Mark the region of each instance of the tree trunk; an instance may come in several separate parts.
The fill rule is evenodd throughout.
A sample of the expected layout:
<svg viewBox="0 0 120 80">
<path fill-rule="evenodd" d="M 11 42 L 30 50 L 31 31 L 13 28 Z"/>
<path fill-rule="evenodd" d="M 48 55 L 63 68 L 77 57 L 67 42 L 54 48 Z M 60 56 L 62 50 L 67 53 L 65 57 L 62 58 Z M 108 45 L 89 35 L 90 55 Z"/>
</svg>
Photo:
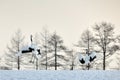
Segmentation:
<svg viewBox="0 0 120 80">
<path fill-rule="evenodd" d="M 47 51 L 46 54 L 46 71 L 47 69 L 47 64 L 48 66 L 47 59 Z"/>
<path fill-rule="evenodd" d="M 88 66 L 88 71 L 90 68 L 90 63 L 88 63 L 87 68 Z"/>
<path fill-rule="evenodd" d="M 72 52 L 72 63 L 71 70 L 75 69 L 74 68 L 74 56 Z"/>
<path fill-rule="evenodd" d="M 38 70 L 38 59 L 36 59 L 36 70 Z"/>
<path fill-rule="evenodd" d="M 70 70 L 73 70 L 73 66 L 72 66 Z"/>
<path fill-rule="evenodd" d="M 74 68 L 74 62 L 72 60 L 72 64 L 70 70 L 73 70 Z"/>
<path fill-rule="evenodd" d="M 55 42 L 55 70 L 57 70 L 57 42 Z"/>
<path fill-rule="evenodd" d="M 88 33 L 88 49 L 87 54 L 89 57 L 90 53 L 90 46 L 89 43 L 90 45 L 89 35 Z M 88 71 L 90 68 L 90 63 L 88 63 L 87 68 L 88 66 Z"/>
<path fill-rule="evenodd" d="M 47 61 L 47 46 L 45 47 L 46 59 L 46 71 L 47 69 L 48 64 Z"/>
<path fill-rule="evenodd" d="M 46 59 L 46 71 L 47 69 L 48 64 L 47 61 L 47 43 L 46 32 L 45 35 L 45 47 Z"/>
<path fill-rule="evenodd" d="M 103 69 L 104 71 L 106 66 L 105 59 L 105 54 L 106 52 L 104 50 L 103 55 Z"/>
<path fill-rule="evenodd" d="M 18 70 L 20 70 L 20 57 L 18 55 L 18 61 L 17 59 L 18 66 Z"/>
</svg>

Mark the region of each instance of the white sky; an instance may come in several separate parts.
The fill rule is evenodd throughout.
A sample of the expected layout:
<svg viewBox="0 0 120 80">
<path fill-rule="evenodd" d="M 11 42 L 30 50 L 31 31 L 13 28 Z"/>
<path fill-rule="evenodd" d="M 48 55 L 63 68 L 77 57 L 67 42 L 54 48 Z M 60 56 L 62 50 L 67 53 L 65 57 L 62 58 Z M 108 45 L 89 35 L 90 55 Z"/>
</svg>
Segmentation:
<svg viewBox="0 0 120 80">
<path fill-rule="evenodd" d="M 83 31 L 89 27 L 94 25 L 96 22 L 98 23 L 102 21 L 105 21 L 110 22 L 113 24 L 115 24 L 115 29 L 116 29 L 118 33 L 120 30 L 119 25 L 120 27 L 120 0 L 0 0 L 0 45 L 0 55 L 3 54 L 7 44 L 8 44 L 15 31 L 19 28 L 21 29 L 24 34 L 24 35 L 28 35 L 33 34 L 37 32 L 40 32 L 43 27 L 43 26 L 47 25 L 50 32 L 56 31 L 64 40 L 66 45 L 68 45 L 68 47 L 72 45 L 72 43 L 76 43 L 80 37 L 80 35 L 82 32 Z"/>
</svg>

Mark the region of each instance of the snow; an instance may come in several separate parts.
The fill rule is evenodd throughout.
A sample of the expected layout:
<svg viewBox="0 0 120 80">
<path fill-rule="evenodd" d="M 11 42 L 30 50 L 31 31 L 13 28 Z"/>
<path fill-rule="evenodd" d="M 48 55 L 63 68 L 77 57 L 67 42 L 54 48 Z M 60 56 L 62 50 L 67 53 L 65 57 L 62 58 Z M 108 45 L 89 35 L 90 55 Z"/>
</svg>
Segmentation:
<svg viewBox="0 0 120 80">
<path fill-rule="evenodd" d="M 30 71 L 17 71 L 13 70 L 15 71 L 10 70 L 12 71 L 1 70 L 0 73 L 0 80 L 89 80 L 87 79 L 92 80 L 120 80 L 120 71 L 107 71 L 97 70 L 95 71 L 91 70 L 89 71 L 85 70 L 87 71 L 80 70 L 70 71 L 66 70 L 56 71 L 49 70 L 47 71 L 43 70 L 37 71 L 32 70 Z"/>
</svg>

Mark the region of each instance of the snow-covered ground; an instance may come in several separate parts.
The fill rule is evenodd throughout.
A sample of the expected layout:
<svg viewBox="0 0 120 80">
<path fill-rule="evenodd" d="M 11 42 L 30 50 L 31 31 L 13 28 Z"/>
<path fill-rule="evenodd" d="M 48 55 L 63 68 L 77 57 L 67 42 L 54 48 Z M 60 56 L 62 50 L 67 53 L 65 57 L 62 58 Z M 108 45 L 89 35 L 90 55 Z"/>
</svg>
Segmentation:
<svg viewBox="0 0 120 80">
<path fill-rule="evenodd" d="M 49 71 L 42 70 L 38 71 L 19 71 L 13 70 L 15 71 L 11 70 L 7 71 L 8 70 L 1 70 L 0 73 L 0 80 L 120 80 L 120 71 L 111 71 L 107 70 L 109 71 L 95 70 L 91 70 L 87 71 L 89 70 L 84 70 L 84 71 L 82 70 L 68 71 L 66 70 L 56 71 L 50 70 L 52 71 L 47 70 Z"/>
</svg>

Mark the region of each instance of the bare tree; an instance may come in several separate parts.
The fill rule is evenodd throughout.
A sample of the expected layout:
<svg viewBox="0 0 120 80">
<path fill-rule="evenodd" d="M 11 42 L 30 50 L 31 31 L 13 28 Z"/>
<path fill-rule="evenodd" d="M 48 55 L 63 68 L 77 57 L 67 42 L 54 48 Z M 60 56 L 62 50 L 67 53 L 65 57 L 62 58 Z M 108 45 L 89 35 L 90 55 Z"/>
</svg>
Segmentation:
<svg viewBox="0 0 120 80">
<path fill-rule="evenodd" d="M 11 39 L 11 45 L 10 46 L 7 46 L 8 52 L 6 52 L 7 57 L 9 57 L 9 59 L 7 58 L 9 61 L 11 61 L 13 65 L 13 62 L 17 61 L 17 69 L 20 70 L 20 57 L 19 56 L 18 57 L 16 55 L 18 53 L 20 49 L 24 39 L 24 37 L 22 36 L 22 33 L 21 30 L 19 29 L 15 32 L 14 36 L 12 37 L 12 39 Z M 17 57 L 17 60 L 16 60 L 16 57 Z M 11 54 L 10 54 L 11 53 Z M 10 60 L 11 59 L 11 60 Z"/>
<path fill-rule="evenodd" d="M 93 48 L 93 37 L 92 33 L 88 30 L 87 30 L 83 32 L 81 36 L 81 38 L 78 42 L 78 46 L 81 47 L 85 47 L 83 48 L 87 49 L 89 55 L 90 50 Z"/>
<path fill-rule="evenodd" d="M 60 36 L 56 34 L 56 31 L 51 37 L 49 41 L 49 46 L 51 46 L 51 51 L 53 52 L 54 50 L 55 56 L 54 54 L 55 58 L 55 70 L 57 70 L 57 65 L 58 65 L 57 61 L 57 57 L 65 58 L 63 57 L 65 56 L 58 55 L 57 52 L 63 50 L 67 49 L 66 48 L 63 44 L 63 41 Z M 59 63 L 59 65 L 60 65 L 60 64 Z"/>
<path fill-rule="evenodd" d="M 75 57 L 74 52 L 75 51 L 71 50 L 69 51 L 68 52 L 70 62 L 71 60 L 71 65 L 69 66 L 71 66 L 70 70 L 74 70 L 75 62 Z"/>
<path fill-rule="evenodd" d="M 103 55 L 103 70 L 105 70 L 106 65 L 105 60 L 106 62 L 106 57 L 107 49 L 110 47 L 108 45 L 114 41 L 113 34 L 115 33 L 113 32 L 114 28 L 112 24 L 104 22 L 103 22 L 99 24 L 96 24 L 94 28 L 93 28 L 95 32 L 95 38 L 94 39 L 96 44 L 102 49 Z"/>
<path fill-rule="evenodd" d="M 90 50 L 91 52 L 94 45 L 93 44 L 93 35 L 88 29 L 82 33 L 81 38 L 78 42 L 78 43 L 77 47 L 81 47 L 85 48 L 87 56 L 88 55 L 90 55 Z M 87 65 L 88 71 L 90 67 L 90 64 Z"/>
<path fill-rule="evenodd" d="M 50 35 L 49 37 L 49 31 L 44 27 L 41 33 L 40 32 L 41 38 L 41 44 L 43 51 L 42 50 L 43 54 L 43 57 L 42 57 L 44 61 L 44 55 L 45 57 L 45 61 L 46 71 L 48 68 L 48 51 L 49 53 L 48 49 L 49 49 L 48 43 Z"/>
</svg>

